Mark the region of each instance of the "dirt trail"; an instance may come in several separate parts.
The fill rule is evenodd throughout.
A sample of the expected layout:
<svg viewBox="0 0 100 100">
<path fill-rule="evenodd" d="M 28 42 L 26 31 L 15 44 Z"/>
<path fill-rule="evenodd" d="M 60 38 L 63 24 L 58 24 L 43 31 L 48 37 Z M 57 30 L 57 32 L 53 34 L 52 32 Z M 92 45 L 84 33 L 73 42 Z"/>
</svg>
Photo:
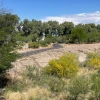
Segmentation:
<svg viewBox="0 0 100 100">
<path fill-rule="evenodd" d="M 46 66 L 51 59 L 58 59 L 58 57 L 62 55 L 66 52 L 68 52 L 75 53 L 79 55 L 79 61 L 81 61 L 81 62 L 85 60 L 86 58 L 86 53 L 89 52 L 95 52 L 100 51 L 100 43 L 95 43 L 97 44 L 60 44 L 59 48 L 56 47 L 58 46 L 54 47 L 45 48 L 33 49 L 28 49 L 18 50 L 19 53 L 23 55 L 23 57 L 22 58 L 17 60 L 17 61 L 13 63 L 14 67 L 11 69 L 10 70 L 11 73 L 12 71 L 16 73 L 21 71 L 21 70 L 27 66 L 31 66 L 36 65 L 40 67 L 42 67 Z"/>
</svg>

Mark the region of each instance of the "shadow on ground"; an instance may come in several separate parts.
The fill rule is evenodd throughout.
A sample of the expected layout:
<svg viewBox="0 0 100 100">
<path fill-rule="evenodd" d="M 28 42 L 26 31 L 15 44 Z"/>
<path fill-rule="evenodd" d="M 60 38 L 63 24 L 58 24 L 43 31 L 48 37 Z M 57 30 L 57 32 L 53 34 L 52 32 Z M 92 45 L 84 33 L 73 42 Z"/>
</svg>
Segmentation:
<svg viewBox="0 0 100 100">
<path fill-rule="evenodd" d="M 10 80 L 6 75 L 0 75 L 0 88 L 4 88 L 6 85 L 7 87 L 7 85 Z"/>
<path fill-rule="evenodd" d="M 3 74 L 1 75 L 0 76 L 0 100 L 6 100 L 4 96 L 5 88 L 10 80 L 7 75 Z"/>
<path fill-rule="evenodd" d="M 47 51 L 57 49 L 63 48 L 64 47 L 57 43 L 54 43 L 51 48 L 47 48 L 38 50 L 25 52 L 26 53 L 21 53 L 21 57 L 27 57 L 31 55 L 36 54 Z"/>
</svg>

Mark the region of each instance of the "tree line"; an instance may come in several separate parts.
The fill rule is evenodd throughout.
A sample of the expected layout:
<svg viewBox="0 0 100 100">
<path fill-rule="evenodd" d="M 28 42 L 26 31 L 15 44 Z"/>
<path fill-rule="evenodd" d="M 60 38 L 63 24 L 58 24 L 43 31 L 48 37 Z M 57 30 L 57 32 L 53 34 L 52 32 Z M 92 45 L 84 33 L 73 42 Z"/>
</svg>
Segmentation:
<svg viewBox="0 0 100 100">
<path fill-rule="evenodd" d="M 17 34 L 17 38 L 22 41 L 27 42 L 32 42 L 41 41 L 44 35 L 45 37 L 44 41 L 48 43 L 52 42 L 65 43 L 88 43 L 99 42 L 100 40 L 100 24 L 96 25 L 93 23 L 86 24 L 82 24 L 74 25 L 73 22 L 64 22 L 60 24 L 56 21 L 52 21 L 44 22 L 32 19 L 32 21 L 27 20 L 29 19 L 25 19 L 17 25 L 18 32 Z"/>
</svg>

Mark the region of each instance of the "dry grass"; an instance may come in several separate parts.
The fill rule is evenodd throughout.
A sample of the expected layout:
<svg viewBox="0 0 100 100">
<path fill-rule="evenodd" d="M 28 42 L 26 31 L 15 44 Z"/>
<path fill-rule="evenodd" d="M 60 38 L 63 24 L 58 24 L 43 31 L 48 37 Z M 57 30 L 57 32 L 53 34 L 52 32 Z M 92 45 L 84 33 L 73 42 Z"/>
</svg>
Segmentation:
<svg viewBox="0 0 100 100">
<path fill-rule="evenodd" d="M 93 74 L 94 74 L 98 71 L 96 70 L 90 70 L 89 68 L 85 67 L 81 68 L 80 67 L 77 75 L 80 76 L 83 76 L 81 75 L 87 76 Z"/>
<path fill-rule="evenodd" d="M 15 84 L 13 86 L 9 87 L 5 94 L 5 96 L 6 100 L 100 100 L 96 98 L 100 98 L 100 77 L 97 71 L 99 70 L 91 69 L 88 67 L 83 65 L 86 65 L 86 62 L 83 62 L 79 64 L 80 65 L 79 68 L 77 75 L 73 78 L 68 78 L 70 79 L 64 78 L 60 78 L 50 75 L 46 75 L 48 74 L 43 73 L 43 69 L 42 71 L 38 68 L 32 67 L 30 66 L 24 73 L 21 79 L 20 77 L 18 82 L 17 80 L 18 83 L 15 82 Z"/>
<path fill-rule="evenodd" d="M 36 98 L 44 96 L 49 97 L 50 93 L 51 94 L 49 90 L 44 88 L 39 88 L 41 87 L 37 86 L 34 88 L 30 88 L 25 92 L 20 93 L 22 92 L 9 92 L 5 94 L 6 99 L 9 100 L 29 100 L 31 98 L 35 98 L 36 100 Z"/>
</svg>

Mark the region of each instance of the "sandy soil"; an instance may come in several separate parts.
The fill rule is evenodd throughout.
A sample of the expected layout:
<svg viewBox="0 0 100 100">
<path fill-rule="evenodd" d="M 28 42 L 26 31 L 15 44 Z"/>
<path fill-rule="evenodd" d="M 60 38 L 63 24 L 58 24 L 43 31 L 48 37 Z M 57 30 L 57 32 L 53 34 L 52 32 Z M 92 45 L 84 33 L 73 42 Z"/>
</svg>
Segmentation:
<svg viewBox="0 0 100 100">
<path fill-rule="evenodd" d="M 31 66 L 36 65 L 40 67 L 45 67 L 51 59 L 57 59 L 66 52 L 68 52 L 75 53 L 79 55 L 79 58 L 78 58 L 80 62 L 83 62 L 86 58 L 86 53 L 89 52 L 96 52 L 100 51 L 100 43 L 97 43 L 93 44 L 65 44 L 55 45 L 44 48 L 34 49 L 24 48 L 20 50 L 17 51 L 23 56 L 23 57 L 17 60 L 16 62 L 12 63 L 14 66 L 13 68 L 8 71 L 12 72 L 10 73 L 15 72 L 15 77 L 17 72 L 18 73 L 23 69 L 27 67 L 25 66 Z"/>
</svg>

